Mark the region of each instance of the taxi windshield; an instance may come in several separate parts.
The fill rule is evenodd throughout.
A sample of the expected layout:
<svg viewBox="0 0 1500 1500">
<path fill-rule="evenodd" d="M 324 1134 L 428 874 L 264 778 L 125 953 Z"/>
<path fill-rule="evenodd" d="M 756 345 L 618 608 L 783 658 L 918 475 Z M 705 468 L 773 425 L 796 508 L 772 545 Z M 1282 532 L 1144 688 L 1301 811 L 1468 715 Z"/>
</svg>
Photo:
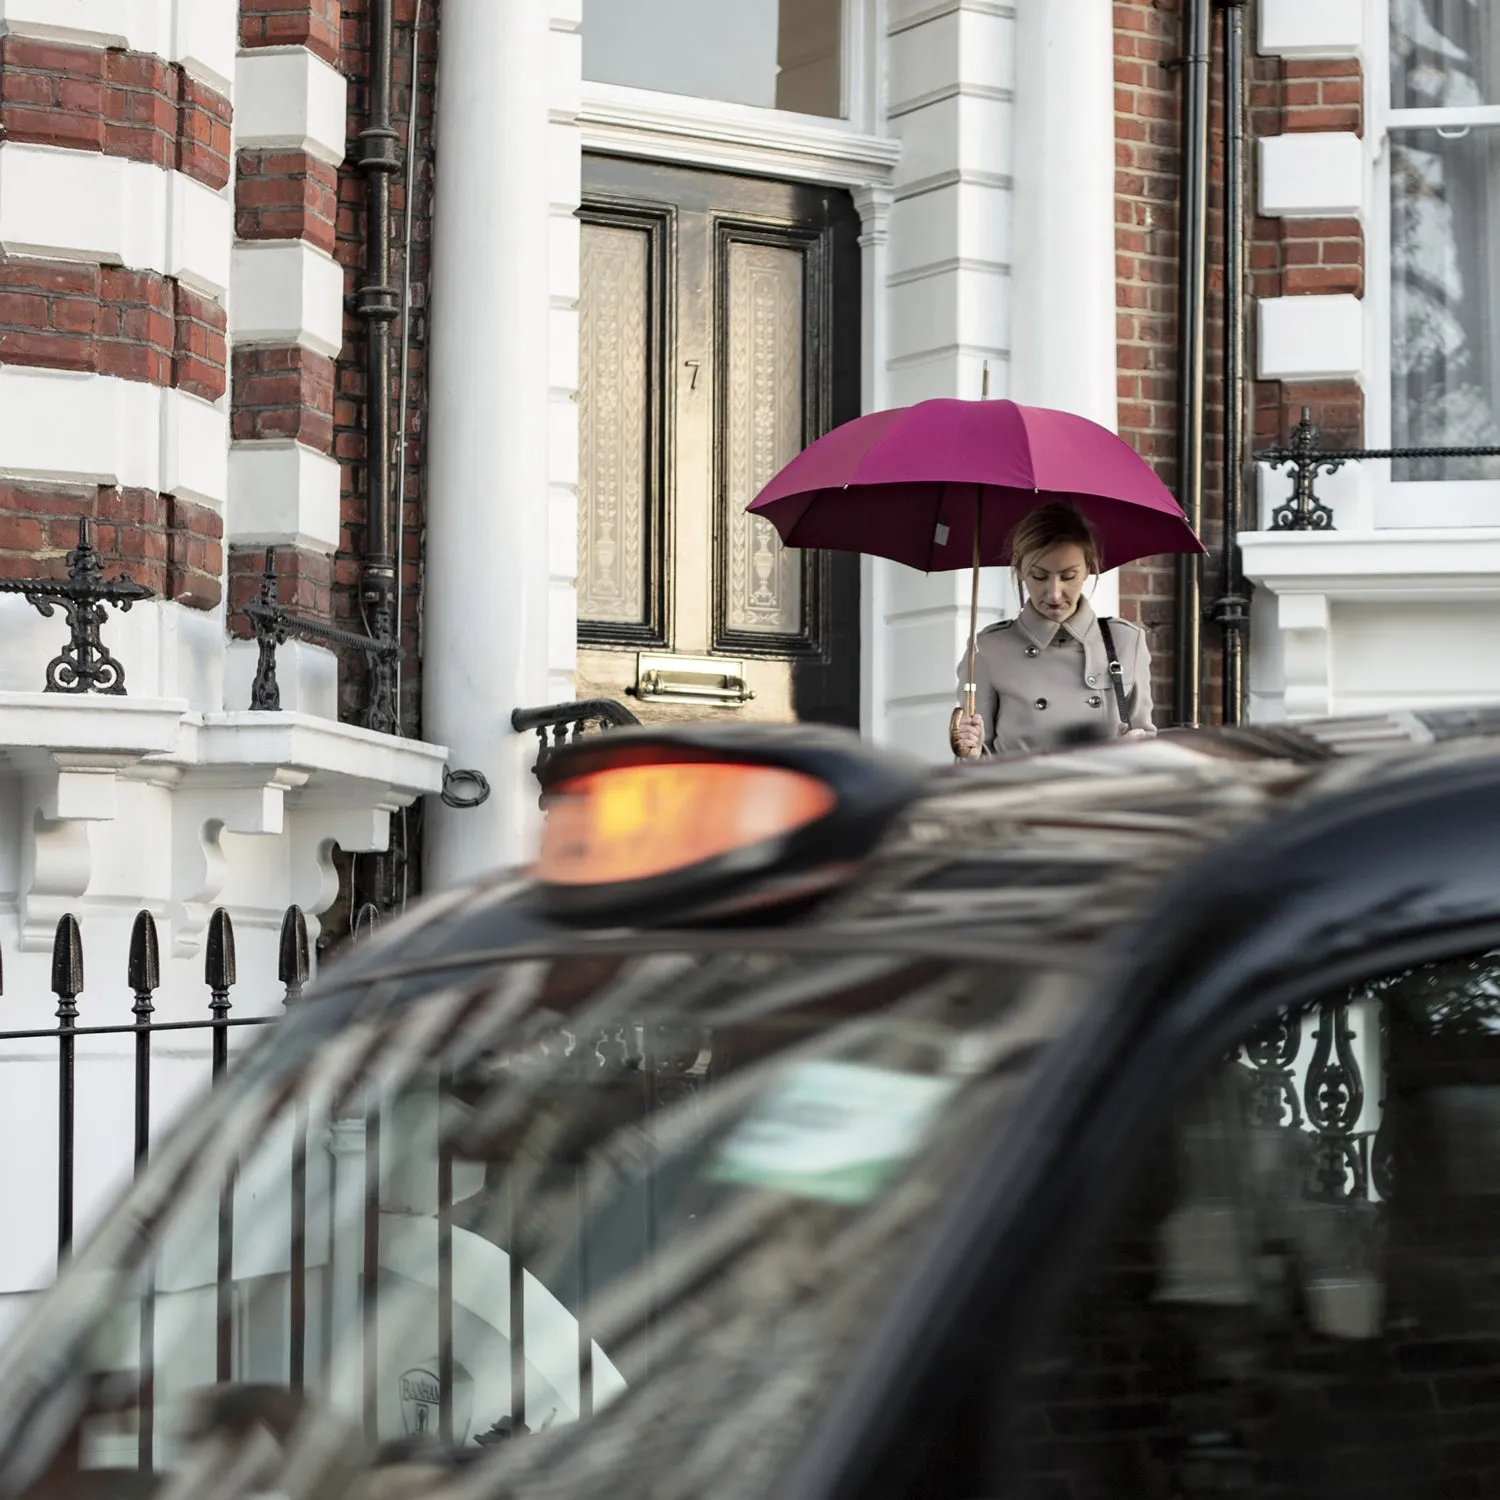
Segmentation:
<svg viewBox="0 0 1500 1500">
<path fill-rule="evenodd" d="M 310 1005 L 173 1141 L 30 1327 L 0 1396 L 0 1497 L 274 1495 L 292 1500 L 401 1494 L 532 1495 L 536 1485 L 574 1497 L 771 1496 L 975 1161 L 976 1146 L 1005 1123 L 1047 1043 L 1072 1023 L 1083 991 L 1078 976 L 1019 963 L 917 954 L 759 951 L 749 942 L 737 950 L 616 952 L 522 961 L 385 1006 L 372 994 L 333 1027 Z"/>
</svg>

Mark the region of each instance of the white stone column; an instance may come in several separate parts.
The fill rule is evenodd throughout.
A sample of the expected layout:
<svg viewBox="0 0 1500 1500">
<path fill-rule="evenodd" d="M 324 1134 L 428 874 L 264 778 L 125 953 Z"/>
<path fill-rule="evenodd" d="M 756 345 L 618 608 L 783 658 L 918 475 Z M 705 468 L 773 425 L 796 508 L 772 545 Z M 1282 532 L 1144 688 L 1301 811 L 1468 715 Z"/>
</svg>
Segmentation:
<svg viewBox="0 0 1500 1500">
<path fill-rule="evenodd" d="M 1014 396 L 1010 376 L 1012 167 L 1013 99 L 1016 86 L 1012 8 L 980 0 L 934 5 L 925 0 L 891 0 L 887 6 L 889 123 L 904 148 L 895 172 L 885 293 L 889 352 L 883 404 L 903 405 L 934 397 L 979 398 L 986 362 L 990 367 L 992 397 Z M 928 575 L 898 565 L 874 564 L 880 591 L 873 597 L 884 618 L 866 725 L 875 740 L 934 761 L 948 761 L 947 725 L 955 700 L 956 668 L 968 640 L 970 581 L 967 569 Z M 980 622 L 986 624 L 1010 607 L 1007 574 L 988 568 L 981 583 Z"/>
<path fill-rule="evenodd" d="M 427 829 L 427 879 L 434 889 L 523 856 L 536 816 L 536 786 L 528 772 L 536 741 L 511 731 L 511 709 L 546 702 L 548 647 L 548 434 L 549 356 L 548 7 L 534 0 L 462 0 L 444 11 L 436 128 L 441 141 L 434 202 L 424 697 L 424 736 L 450 746 L 452 767 L 480 769 L 493 788 L 488 800 L 475 809 L 454 810 L 434 801 Z"/>
<path fill-rule="evenodd" d="M 1115 176 L 1112 10 L 1094 0 L 1022 0 L 1017 9 L 1016 36 L 1012 370 L 1010 394 L 1017 401 L 1074 411 L 1113 429 L 1117 420 L 1116 381 Z"/>
<path fill-rule="evenodd" d="M 1113 430 L 1117 428 L 1117 313 L 1116 304 L 1113 10 L 1095 0 L 1020 0 L 1016 23 L 1013 286 L 1010 396 L 1017 401 L 1076 412 Z M 1116 579 L 1102 579 L 1093 602 L 1105 614 L 1119 607 Z"/>
</svg>

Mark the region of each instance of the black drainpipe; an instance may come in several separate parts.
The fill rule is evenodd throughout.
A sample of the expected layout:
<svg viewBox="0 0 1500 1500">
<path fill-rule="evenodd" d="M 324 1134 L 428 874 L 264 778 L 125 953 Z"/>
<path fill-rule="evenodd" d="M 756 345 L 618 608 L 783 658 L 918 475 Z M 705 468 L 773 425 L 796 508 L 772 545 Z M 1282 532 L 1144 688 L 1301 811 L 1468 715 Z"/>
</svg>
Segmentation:
<svg viewBox="0 0 1500 1500">
<path fill-rule="evenodd" d="M 1245 443 L 1246 273 L 1244 219 L 1246 176 L 1244 124 L 1245 0 L 1222 0 L 1224 11 L 1224 285 L 1225 289 L 1223 370 L 1224 392 L 1224 505 L 1220 597 L 1214 602 L 1213 617 L 1222 630 L 1223 669 L 1222 718 L 1226 725 L 1242 724 L 1248 716 L 1247 640 L 1249 617 L 1238 539 L 1243 524 L 1245 501 Z"/>
<path fill-rule="evenodd" d="M 1179 498 L 1192 530 L 1201 536 L 1203 517 L 1205 356 L 1209 103 L 1212 0 L 1188 0 L 1183 80 L 1181 166 L 1179 209 L 1179 284 L 1178 329 L 1179 365 L 1178 473 Z M 1174 647 L 1174 722 L 1183 725 L 1197 725 L 1201 710 L 1201 559 L 1196 553 L 1177 557 Z"/>
<path fill-rule="evenodd" d="M 399 136 L 392 126 L 394 25 L 393 0 L 371 0 L 369 15 L 368 125 L 360 134 L 360 169 L 366 178 L 367 271 L 355 305 L 367 324 L 366 432 L 369 485 L 361 593 L 367 628 L 377 638 L 388 639 L 393 635 L 396 582 L 392 509 L 391 334 L 399 303 L 392 281 L 391 186 L 394 175 L 400 171 Z M 392 674 L 372 671 L 367 682 L 367 726 L 388 733 L 397 733 L 398 705 L 393 701 Z"/>
</svg>

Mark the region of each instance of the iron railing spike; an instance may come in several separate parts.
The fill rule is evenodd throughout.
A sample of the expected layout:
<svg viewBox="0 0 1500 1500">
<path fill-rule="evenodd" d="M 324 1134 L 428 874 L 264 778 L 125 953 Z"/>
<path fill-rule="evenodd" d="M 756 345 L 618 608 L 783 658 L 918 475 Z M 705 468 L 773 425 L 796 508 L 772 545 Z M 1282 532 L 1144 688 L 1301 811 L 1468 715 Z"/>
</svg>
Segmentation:
<svg viewBox="0 0 1500 1500">
<path fill-rule="evenodd" d="M 73 1002 L 84 989 L 84 961 L 80 927 L 73 913 L 66 913 L 58 921 L 54 939 L 51 976 L 51 987 L 54 994 L 65 1003 Z"/>
<path fill-rule="evenodd" d="M 142 910 L 136 914 L 130 939 L 127 984 L 137 996 L 153 994 L 160 986 L 160 958 L 157 928 L 150 911 Z"/>
<path fill-rule="evenodd" d="M 293 904 L 286 909 L 281 926 L 278 959 L 278 980 L 287 990 L 289 999 L 297 996 L 310 977 L 310 944 L 305 916 L 299 906 Z"/>
<path fill-rule="evenodd" d="M 215 909 L 210 920 L 207 937 L 205 967 L 205 982 L 213 991 L 228 991 L 237 981 L 235 943 L 232 922 L 228 911 L 221 907 Z"/>
</svg>

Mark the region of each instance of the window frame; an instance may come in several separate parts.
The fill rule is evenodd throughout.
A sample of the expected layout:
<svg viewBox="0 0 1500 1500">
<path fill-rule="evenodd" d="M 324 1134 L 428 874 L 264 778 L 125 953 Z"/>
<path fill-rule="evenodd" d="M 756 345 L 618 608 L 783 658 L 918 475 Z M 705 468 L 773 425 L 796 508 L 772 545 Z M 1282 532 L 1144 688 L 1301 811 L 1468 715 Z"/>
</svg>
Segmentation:
<svg viewBox="0 0 1500 1500">
<path fill-rule="evenodd" d="M 838 115 L 815 115 L 688 94 L 642 88 L 590 79 L 580 68 L 583 100 L 598 107 L 622 106 L 666 118 L 693 119 L 706 129 L 714 126 L 754 128 L 758 122 L 815 131 L 848 134 L 876 134 L 879 127 L 880 101 L 874 44 L 883 7 L 880 0 L 839 0 L 840 90 Z M 584 23 L 580 18 L 579 33 L 581 40 Z"/>
<path fill-rule="evenodd" d="M 1391 0 L 1367 0 L 1364 69 L 1364 151 L 1366 163 L 1365 264 L 1364 305 L 1369 377 L 1365 385 L 1366 444 L 1374 448 L 1392 447 L 1392 294 L 1391 142 L 1394 132 L 1417 129 L 1477 127 L 1500 129 L 1500 104 L 1452 108 L 1397 109 L 1392 102 L 1390 72 Z M 1362 465 L 1369 479 L 1374 529 L 1417 528 L 1428 530 L 1500 526 L 1500 480 L 1394 480 L 1391 460 L 1365 460 Z M 1500 234 L 1497 230 L 1492 253 L 1500 256 Z M 1500 326 L 1491 335 L 1500 340 Z"/>
</svg>

